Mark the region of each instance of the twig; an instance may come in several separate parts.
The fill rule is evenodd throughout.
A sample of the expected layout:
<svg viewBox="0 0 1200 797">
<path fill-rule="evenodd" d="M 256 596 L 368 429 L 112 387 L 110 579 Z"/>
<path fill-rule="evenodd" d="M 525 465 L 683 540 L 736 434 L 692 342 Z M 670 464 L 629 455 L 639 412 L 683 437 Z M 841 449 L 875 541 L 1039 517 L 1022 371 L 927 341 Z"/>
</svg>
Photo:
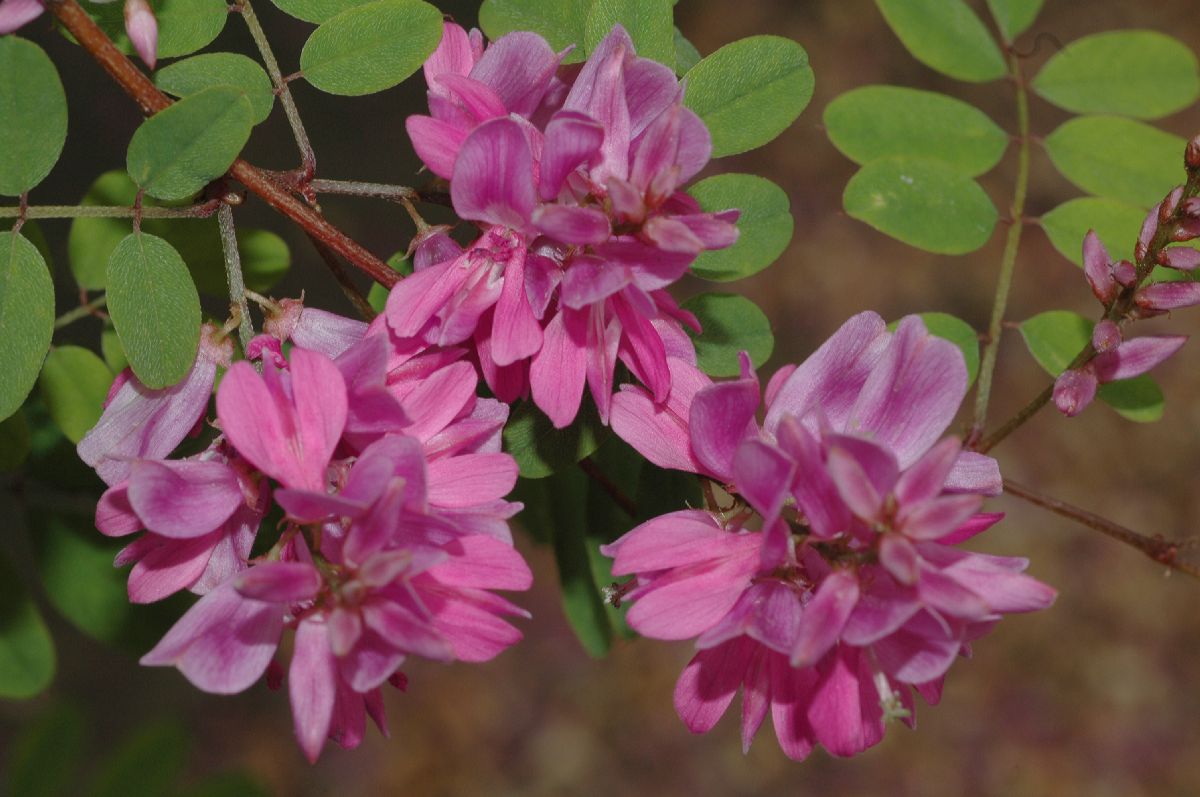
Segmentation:
<svg viewBox="0 0 1200 797">
<path fill-rule="evenodd" d="M 1043 494 L 1009 479 L 1004 479 L 1005 492 L 1061 516 L 1068 518 L 1139 550 L 1155 561 L 1173 569 L 1200 579 L 1200 568 L 1178 560 L 1180 549 L 1186 547 L 1185 543 L 1165 539 L 1160 536 L 1149 537 L 1088 511 Z"/>
<path fill-rule="evenodd" d="M 249 345 L 254 336 L 254 331 L 250 319 L 249 307 L 246 300 L 244 278 L 231 205 L 223 202 L 217 214 L 224 258 L 230 301 L 235 310 L 239 314 L 238 323 L 239 338 L 244 352 L 248 350 Z"/>
<path fill-rule="evenodd" d="M 612 500 L 631 518 L 637 518 L 637 510 L 636 503 L 623 492 L 598 466 L 591 458 L 584 458 L 577 463 L 580 469 L 609 495 Z"/>
<path fill-rule="evenodd" d="M 64 313 L 55 320 L 53 327 L 55 330 L 60 329 L 76 321 L 89 316 L 96 315 L 97 311 L 106 306 L 106 296 L 102 295 L 84 304 Z"/>
<path fill-rule="evenodd" d="M 404 186 L 369 182 L 323 179 L 313 179 L 309 185 L 316 193 L 325 193 L 379 198 L 395 201 L 407 200 L 411 201 L 419 198 L 418 193 L 414 189 Z"/>
<path fill-rule="evenodd" d="M 53 205 L 39 206 L 30 206 L 25 209 L 24 217 L 28 219 L 99 218 L 132 218 L 138 214 L 144 219 L 199 219 L 211 217 L 217 210 L 220 203 L 215 200 L 190 207 L 180 208 L 143 206 L 139 209 L 132 206 Z M 0 218 L 9 218 L 21 216 L 21 209 L 12 207 L 0 207 Z"/>
<path fill-rule="evenodd" d="M 228 171 L 230 175 L 276 210 L 294 221 L 309 234 L 317 238 L 352 264 L 386 287 L 392 287 L 401 276 L 375 256 L 332 225 L 319 213 L 298 200 L 260 169 L 238 158 Z M 44 5 L 75 38 L 140 106 L 146 114 L 156 113 L 170 105 L 170 100 L 125 56 L 121 53 L 76 0 L 44 0 Z"/>
</svg>

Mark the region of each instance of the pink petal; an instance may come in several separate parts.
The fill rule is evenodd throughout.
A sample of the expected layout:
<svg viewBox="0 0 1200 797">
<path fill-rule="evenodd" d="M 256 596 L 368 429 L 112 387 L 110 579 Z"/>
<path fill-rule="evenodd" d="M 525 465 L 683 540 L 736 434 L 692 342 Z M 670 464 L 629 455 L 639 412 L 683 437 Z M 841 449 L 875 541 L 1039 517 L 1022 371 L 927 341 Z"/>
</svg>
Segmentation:
<svg viewBox="0 0 1200 797">
<path fill-rule="evenodd" d="M 451 182 L 451 196 L 456 212 L 464 219 L 495 224 L 521 230 L 528 224 L 537 200 L 533 174 L 534 163 L 529 144 L 520 126 L 513 119 L 494 119 L 477 127 L 468 137 L 459 151 Z"/>
<path fill-rule="evenodd" d="M 579 246 L 600 244 L 607 240 L 612 232 L 608 217 L 597 208 L 550 204 L 537 206 L 531 220 L 540 233 L 563 243 Z"/>
<path fill-rule="evenodd" d="M 587 166 L 595 162 L 605 135 L 604 127 L 585 114 L 569 111 L 560 111 L 553 116 L 546 127 L 543 159 L 541 165 L 539 188 L 539 197 L 545 201 L 552 201 L 557 198 L 567 177 L 582 166 Z"/>
<path fill-rule="evenodd" d="M 697 571 L 683 571 L 657 580 L 653 588 L 635 601 L 627 616 L 630 626 L 643 635 L 660 639 L 685 639 L 702 633 L 723 617 L 733 606 L 744 590 L 750 586 L 750 578 L 758 566 L 757 545 L 714 566 Z"/>
<path fill-rule="evenodd" d="M 580 310 L 601 302 L 621 290 L 630 283 L 631 276 L 626 269 L 615 268 L 606 261 L 595 256 L 586 254 L 573 256 L 567 263 L 562 275 L 561 301 L 569 308 Z"/>
<path fill-rule="evenodd" d="M 912 539 L 927 540 L 934 540 L 942 538 L 960 527 L 979 511 L 983 500 L 979 495 L 967 495 L 946 496 L 911 505 L 902 506 L 897 517 L 897 523 L 904 534 Z"/>
<path fill-rule="evenodd" d="M 1167 282 L 1153 284 L 1139 289 L 1134 298 L 1135 302 L 1140 309 L 1152 311 L 1166 311 L 1194 306 L 1200 302 L 1200 283 L 1186 282 Z"/>
<path fill-rule="evenodd" d="M 873 522 L 880 518 L 883 507 L 883 497 L 877 489 L 858 460 L 844 448 L 836 447 L 829 451 L 827 465 L 828 471 L 841 498 L 854 514 L 865 521 Z"/>
<path fill-rule="evenodd" d="M 997 461 L 990 457 L 974 452 L 965 451 L 960 453 L 944 484 L 944 490 L 948 492 L 967 492 L 990 496 L 999 495 L 1002 491 L 1002 479 Z"/>
<path fill-rule="evenodd" d="M 21 27 L 41 14 L 44 9 L 40 0 L 3 0 L 0 4 L 0 35 L 9 34 Z"/>
<path fill-rule="evenodd" d="M 508 544 L 487 536 L 475 535 L 458 539 L 451 556 L 426 571 L 440 583 L 449 586 L 487 589 L 526 590 L 532 585 L 532 574 L 521 554 Z"/>
<path fill-rule="evenodd" d="M 158 25 L 153 12 L 146 0 L 125 0 L 124 9 L 125 28 L 131 43 L 141 59 L 151 70 L 155 68 L 157 53 Z"/>
<path fill-rule="evenodd" d="M 491 88 L 475 79 L 450 73 L 438 76 L 437 83 L 448 90 L 448 95 L 461 111 L 465 113 L 470 122 L 478 123 L 493 119 L 507 117 L 507 111 L 502 100 Z"/>
<path fill-rule="evenodd" d="M 1085 275 L 1097 299 L 1106 305 L 1116 296 L 1117 288 L 1110 266 L 1113 262 L 1103 244 L 1094 230 L 1089 230 L 1083 242 L 1083 260 Z"/>
<path fill-rule="evenodd" d="M 796 464 L 777 448 L 759 440 L 747 440 L 738 447 L 733 463 L 732 474 L 737 491 L 763 516 L 765 524 L 770 524 L 778 517 L 796 475 Z"/>
<path fill-rule="evenodd" d="M 845 625 L 859 600 L 860 590 L 857 577 L 850 569 L 836 570 L 823 580 L 809 602 L 805 605 L 803 618 L 790 654 L 790 662 L 793 667 L 806 667 L 814 664 L 826 654 L 836 643 Z"/>
<path fill-rule="evenodd" d="M 822 455 L 821 445 L 811 432 L 792 416 L 784 416 L 777 427 L 778 441 L 781 447 L 796 463 L 796 472 L 791 489 L 798 506 L 804 514 L 815 533 L 822 537 L 830 537 L 847 529 L 851 521 L 850 511 L 840 496 Z"/>
<path fill-rule="evenodd" d="M 323 354 L 332 359 L 337 358 L 363 339 L 367 331 L 367 324 L 360 321 L 318 309 L 305 307 L 291 332 L 291 340 L 296 346 Z"/>
<path fill-rule="evenodd" d="M 421 161 L 437 176 L 448 180 L 452 178 L 459 152 L 467 138 L 469 131 L 457 125 L 428 116 L 414 115 L 408 117 L 405 122 L 405 127 L 414 149 Z"/>
<path fill-rule="evenodd" d="M 261 677 L 277 648 L 283 625 L 283 613 L 278 606 L 242 598 L 229 582 L 204 596 L 191 607 L 152 650 L 142 657 L 139 663 L 149 666 L 176 666 L 185 677 L 201 690 L 218 694 L 233 694 L 244 690 Z"/>
<path fill-rule="evenodd" d="M 968 520 L 957 529 L 936 541 L 944 545 L 956 545 L 985 531 L 1004 518 L 1004 513 L 978 513 Z"/>
<path fill-rule="evenodd" d="M 561 310 L 550 321 L 544 330 L 542 348 L 533 358 L 530 368 L 530 384 L 534 402 L 549 417 L 556 428 L 565 428 L 574 420 L 579 408 L 586 378 L 587 358 L 585 329 L 580 329 L 580 319 L 566 310 Z"/>
<path fill-rule="evenodd" d="M 441 661 L 450 661 L 454 656 L 452 646 L 435 630 L 431 621 L 394 602 L 383 600 L 370 602 L 363 611 L 365 623 L 378 635 L 378 641 L 372 643 L 379 650 L 373 651 L 371 672 L 364 670 L 360 675 L 360 679 L 351 681 L 352 687 L 361 692 L 379 685 L 388 678 L 399 664 L 398 655 L 393 652 L 394 648 L 426 658 Z M 370 641 L 368 637 L 364 637 L 363 643 Z M 364 658 L 363 664 L 369 664 Z"/>
<path fill-rule="evenodd" d="M 229 466 L 217 461 L 171 461 L 137 460 L 132 465 L 128 489 L 129 504 L 149 530 L 166 537 L 189 538 L 205 535 L 218 528 L 234 513 L 244 500 L 237 476 Z"/>
<path fill-rule="evenodd" d="M 842 641 L 855 646 L 866 646 L 892 633 L 910 619 L 921 607 L 914 589 L 901 585 L 880 568 L 871 568 L 860 574 L 860 582 L 863 586 L 861 596 L 841 634 Z"/>
<path fill-rule="evenodd" d="M 145 527 L 129 503 L 127 482 L 105 490 L 97 504 L 95 518 L 95 525 L 98 531 L 107 536 L 114 537 L 123 536 L 134 533 Z"/>
<path fill-rule="evenodd" d="M 705 471 L 692 454 L 687 420 L 694 394 L 712 382 L 693 365 L 675 358 L 668 358 L 667 363 L 672 382 L 666 405 L 656 404 L 646 392 L 640 388 L 625 385 L 613 398 L 611 421 L 613 430 L 624 440 L 652 462 L 660 467 L 699 473 Z"/>
<path fill-rule="evenodd" d="M 467 33 L 462 27 L 450 21 L 445 21 L 443 29 L 443 34 L 439 45 L 424 63 L 423 72 L 426 83 L 432 91 L 437 91 L 435 79 L 445 73 L 467 76 L 475 64 L 475 59 Z"/>
<path fill-rule="evenodd" d="M 1068 370 L 1059 375 L 1054 384 L 1052 397 L 1055 405 L 1061 412 L 1069 417 L 1073 417 L 1081 412 L 1094 400 L 1098 386 L 1098 382 L 1092 370 Z"/>
<path fill-rule="evenodd" d="M 708 163 L 712 150 L 711 136 L 706 125 L 692 110 L 685 108 L 682 112 L 677 156 L 676 163 L 680 170 L 677 181 L 681 185 L 688 181 L 702 170 Z"/>
<path fill-rule="evenodd" d="M 430 462 L 427 467 L 428 481 L 428 499 L 431 504 L 448 507 L 465 507 L 505 497 L 515 486 L 518 474 L 517 462 L 507 453 L 469 454 L 446 458 Z"/>
<path fill-rule="evenodd" d="M 505 366 L 527 358 L 536 353 L 542 344 L 542 330 L 527 298 L 525 286 L 525 252 L 523 248 L 514 252 L 505 269 L 503 285 L 499 299 L 496 305 L 491 338 L 492 346 L 491 357 L 498 366 Z"/>
<path fill-rule="evenodd" d="M 685 566 L 728 556 L 753 541 L 753 537 L 728 533 L 708 512 L 697 510 L 682 510 L 651 519 L 631 530 L 614 542 L 600 548 L 604 554 L 614 558 L 612 573 L 617 576 Z"/>
<path fill-rule="evenodd" d="M 244 597 L 265 602 L 282 603 L 297 603 L 313 599 L 324 583 L 319 571 L 311 564 L 296 562 L 281 562 L 275 561 L 252 566 L 234 579 L 234 588 Z"/>
<path fill-rule="evenodd" d="M 635 297 L 640 293 L 632 286 L 627 286 L 622 292 L 610 299 L 610 306 L 615 310 L 622 327 L 622 337 L 618 352 L 622 360 L 640 381 L 648 387 L 656 402 L 665 402 L 671 389 L 671 372 L 667 362 L 665 345 L 648 317 L 635 307 L 629 297 Z"/>
<path fill-rule="evenodd" d="M 477 380 L 474 370 L 469 363 L 457 362 L 440 369 L 428 376 L 403 398 L 402 405 L 406 414 L 415 422 L 404 430 L 405 434 L 423 441 L 442 431 L 468 408 L 475 395 Z"/>
<path fill-rule="evenodd" d="M 691 404 L 689 420 L 694 455 L 709 471 L 728 481 L 732 477 L 734 456 L 743 440 L 758 434 L 754 418 L 760 401 L 759 386 L 756 378 L 743 378 L 710 386 L 698 391 Z"/>
<path fill-rule="evenodd" d="M 1161 265 L 1176 269 L 1191 271 L 1200 266 L 1200 250 L 1189 247 L 1169 247 L 1161 251 L 1158 258 Z"/>
<path fill-rule="evenodd" d="M 540 35 L 527 32 L 512 32 L 492 42 L 469 75 L 493 89 L 509 112 L 530 117 L 540 105 L 561 58 Z"/>
<path fill-rule="evenodd" d="M 714 726 L 730 705 L 743 677 L 757 643 L 738 639 L 696 654 L 682 672 L 674 690 L 674 705 L 680 718 L 692 733 L 706 733 Z"/>
<path fill-rule="evenodd" d="M 910 586 L 916 584 L 920 576 L 920 558 L 912 543 L 899 534 L 889 533 L 883 535 L 879 545 L 879 562 L 899 583 Z"/>
<path fill-rule="evenodd" d="M 773 723 L 778 741 L 785 755 L 796 761 L 802 761 L 810 754 L 816 742 L 814 733 L 807 716 L 813 688 L 818 680 L 815 668 L 791 668 L 785 656 L 769 656 L 770 667 L 771 709 Z"/>
<path fill-rule="evenodd" d="M 191 588 L 204 573 L 210 561 L 214 548 L 223 536 L 222 531 L 215 531 L 207 535 L 189 539 L 173 539 L 147 534 L 139 540 L 138 560 L 130 572 L 127 587 L 127 593 L 131 603 L 142 604 L 156 602 L 185 589 Z"/>
<path fill-rule="evenodd" d="M 289 671 L 289 693 L 297 740 L 309 763 L 315 763 L 328 736 L 333 715 L 338 677 L 325 626 L 312 619 L 301 621 L 296 630 L 293 656 Z"/>
<path fill-rule="evenodd" d="M 859 673 L 857 650 L 843 647 L 826 659 L 821 668 L 821 677 L 814 689 L 807 716 L 816 737 L 829 753 L 835 756 L 850 756 L 861 752 L 871 745 L 881 732 L 881 728 L 870 727 L 878 722 L 874 715 L 879 715 L 878 696 L 870 679 L 865 684 Z"/>
<path fill-rule="evenodd" d="M 670 108 L 681 96 L 681 85 L 669 67 L 647 58 L 637 58 L 626 65 L 625 76 L 626 102 L 629 109 L 632 138 L 637 138 L 653 121 Z"/>
<path fill-rule="evenodd" d="M 602 184 L 612 175 L 624 180 L 628 171 L 631 124 L 629 109 L 625 97 L 624 71 L 627 63 L 633 62 L 634 48 L 628 34 L 618 25 L 594 50 L 581 70 L 564 102 L 564 109 L 582 112 L 597 121 L 605 131 L 600 163 L 591 171 L 594 182 Z"/>
<path fill-rule="evenodd" d="M 752 659 L 746 669 L 743 681 L 741 730 L 743 755 L 748 753 L 754 737 L 761 725 L 771 704 L 770 676 L 771 672 L 771 654 L 760 650 Z"/>
<path fill-rule="evenodd" d="M 947 480 L 961 456 L 961 442 L 956 438 L 946 438 L 933 447 L 902 474 L 896 484 L 894 492 L 898 502 L 903 505 L 919 503 L 930 500 L 942 492 Z"/>
<path fill-rule="evenodd" d="M 898 631 L 874 644 L 873 649 L 882 668 L 897 680 L 908 683 L 922 683 L 933 680 L 943 675 L 957 657 L 962 646 L 962 641 L 958 634 L 948 632 L 925 611 L 917 615 Z"/>
</svg>

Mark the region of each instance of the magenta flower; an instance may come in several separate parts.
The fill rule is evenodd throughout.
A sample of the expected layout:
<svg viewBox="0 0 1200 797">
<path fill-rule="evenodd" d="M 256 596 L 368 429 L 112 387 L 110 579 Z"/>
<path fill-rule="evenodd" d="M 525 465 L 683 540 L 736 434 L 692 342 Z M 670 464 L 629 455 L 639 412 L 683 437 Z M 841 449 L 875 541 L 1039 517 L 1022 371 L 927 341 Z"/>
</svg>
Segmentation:
<svg viewBox="0 0 1200 797">
<path fill-rule="evenodd" d="M 1022 574 L 1026 561 L 964 552 L 954 546 L 994 524 L 1000 516 L 980 512 L 981 496 L 1000 492 L 1001 481 L 993 459 L 961 450 L 955 439 L 940 440 L 968 388 L 965 367 L 956 347 L 928 334 L 915 316 L 903 320 L 893 334 L 874 313 L 853 317 L 802 365 L 782 369 L 767 387 L 764 420 L 758 423 L 759 384 L 745 361 L 742 378 L 714 385 L 683 359 L 672 359 L 673 388 L 666 402 L 658 405 L 643 387 L 624 386 L 613 402 L 613 429 L 654 463 L 705 474 L 721 483 L 736 503 L 718 513 L 688 509 L 646 522 L 603 550 L 614 559 L 613 574 L 632 574 L 628 622 L 646 637 L 695 640 L 699 652 L 685 670 L 674 693 L 677 712 L 693 732 L 707 732 L 743 690 L 742 741 L 747 748 L 769 709 L 784 753 L 800 760 L 819 744 L 835 755 L 853 755 L 880 741 L 888 718 L 913 719 L 912 689 L 936 703 L 942 679 L 952 662 L 1005 613 L 1038 610 L 1053 602 L 1053 590 Z M 761 519 L 760 531 L 745 525 L 753 515 Z"/>
<path fill-rule="evenodd" d="M 460 77 L 472 51 L 463 31 L 450 27 L 429 65 L 432 109 L 449 119 L 445 97 L 455 97 L 457 139 L 440 127 L 441 139 L 431 133 L 434 118 L 414 116 L 409 127 L 418 151 L 432 170 L 450 178 L 451 199 L 459 216 L 484 226 L 483 236 L 464 252 L 447 251 L 448 258 L 420 269 L 393 289 L 387 308 L 388 322 L 396 336 L 443 347 L 473 341 L 484 378 L 499 399 L 510 402 L 528 393 L 559 428 L 575 419 L 586 384 L 605 423 L 608 419 L 616 363 L 620 359 L 663 402 L 671 386 L 666 351 L 681 322 L 698 329 L 695 318 L 679 309 L 663 289 L 682 277 L 699 252 L 729 246 L 735 241 L 737 212 L 705 213 L 679 188 L 705 165 L 712 149 L 706 128 L 692 112 L 682 107 L 680 86 L 669 68 L 636 56 L 629 36 L 618 26 L 595 51 L 560 98 L 550 97 L 551 76 L 558 59 L 540 39 L 503 37 L 470 69 L 474 77 L 495 49 L 512 58 L 512 84 L 520 87 L 521 111 L 509 113 Z M 525 47 L 524 61 L 515 57 Z"/>
</svg>

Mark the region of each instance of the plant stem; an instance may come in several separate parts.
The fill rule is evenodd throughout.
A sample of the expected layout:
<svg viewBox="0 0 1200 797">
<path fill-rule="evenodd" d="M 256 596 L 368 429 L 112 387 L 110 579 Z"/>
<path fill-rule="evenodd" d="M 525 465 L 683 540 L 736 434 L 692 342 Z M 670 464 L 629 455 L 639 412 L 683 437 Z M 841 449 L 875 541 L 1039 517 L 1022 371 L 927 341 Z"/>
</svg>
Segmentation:
<svg viewBox="0 0 1200 797">
<path fill-rule="evenodd" d="M 1030 158 L 1030 123 L 1027 91 L 1016 55 L 1009 54 L 1009 72 L 1015 82 L 1019 145 L 1017 177 L 1010 212 L 1011 222 L 1008 228 L 987 336 L 979 373 L 972 431 L 972 436 L 976 437 L 982 433 L 986 419 L 998 351 L 1003 329 L 1002 325 L 1011 288 L 1017 255 L 1024 226 L 1022 222 L 1027 194 Z"/>
<path fill-rule="evenodd" d="M 287 83 L 283 78 L 281 71 L 261 25 L 248 0 L 237 0 L 235 7 L 241 14 L 256 45 L 282 105 L 301 155 L 301 167 L 305 175 L 311 179 L 316 169 L 315 154 Z"/>
<path fill-rule="evenodd" d="M 1158 563 L 1200 579 L 1200 568 L 1178 560 L 1179 551 L 1188 544 L 1165 539 L 1160 536 L 1149 537 L 1088 511 L 1043 494 L 1009 479 L 1004 479 L 1005 493 L 1018 497 L 1032 504 L 1091 528 L 1139 550 Z"/>
<path fill-rule="evenodd" d="M 637 504 L 618 487 L 600 468 L 591 458 L 584 458 L 577 463 L 580 469 L 600 487 L 630 518 L 637 518 Z"/>
<path fill-rule="evenodd" d="M 370 322 L 377 314 L 366 298 L 352 281 L 342 266 L 335 253 L 321 241 L 310 235 L 310 240 L 323 260 L 346 297 L 355 307 L 360 316 Z"/>
<path fill-rule="evenodd" d="M 381 260 L 332 225 L 318 212 L 299 201 L 264 171 L 238 158 L 231 167 L 229 174 L 280 213 L 286 216 L 372 278 L 387 287 L 394 285 L 401 277 Z M 76 0 L 43 0 L 45 6 L 72 35 L 139 105 L 150 116 L 170 105 L 170 100 L 125 56 L 121 53 Z"/>
<path fill-rule="evenodd" d="M 173 219 L 206 218 L 211 217 L 216 211 L 219 203 L 215 200 L 203 204 L 180 208 L 144 206 L 140 208 L 129 206 L 53 205 L 26 207 L 23 216 L 28 219 L 99 218 L 131 218 L 138 214 L 145 219 Z M 7 207 L 0 207 L 0 218 L 9 218 L 22 216 L 21 208 Z"/>
<path fill-rule="evenodd" d="M 60 329 L 78 320 L 95 314 L 97 310 L 106 306 L 106 296 L 102 295 L 86 303 L 63 314 L 56 319 L 53 326 L 55 330 Z"/>
<path fill-rule="evenodd" d="M 255 337 L 245 293 L 244 278 L 234 224 L 232 208 L 229 204 L 222 203 L 217 215 L 224 258 L 230 301 L 239 316 L 238 321 L 239 338 L 244 352 L 248 350 L 249 343 Z"/>
<path fill-rule="evenodd" d="M 411 201 L 419 198 L 418 194 L 414 189 L 404 186 L 369 182 L 321 179 L 313 179 L 309 186 L 318 193 L 325 193 L 380 198 L 395 201 L 407 200 Z"/>
</svg>

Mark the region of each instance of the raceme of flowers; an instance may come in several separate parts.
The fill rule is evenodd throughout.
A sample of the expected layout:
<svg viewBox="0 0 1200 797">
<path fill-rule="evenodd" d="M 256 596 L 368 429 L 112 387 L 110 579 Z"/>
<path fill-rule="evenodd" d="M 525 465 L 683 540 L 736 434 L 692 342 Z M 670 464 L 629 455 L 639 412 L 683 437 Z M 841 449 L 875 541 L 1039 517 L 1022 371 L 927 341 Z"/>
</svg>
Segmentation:
<svg viewBox="0 0 1200 797">
<path fill-rule="evenodd" d="M 673 389 L 666 404 L 656 404 L 646 389 L 627 385 L 613 401 L 613 429 L 655 464 L 703 474 L 723 486 L 733 500 L 725 512 L 683 510 L 647 521 L 605 548 L 618 575 L 632 575 L 628 622 L 639 634 L 660 639 L 694 639 L 698 652 L 684 670 L 675 689 L 676 711 L 692 732 L 708 732 L 742 690 L 742 740 L 746 749 L 769 711 L 782 750 L 793 759 L 805 759 L 817 743 L 839 757 L 853 755 L 879 742 L 890 717 L 915 724 L 913 692 L 936 704 L 948 667 L 1005 614 L 1043 609 L 1054 601 L 1054 590 L 1023 574 L 1027 560 L 970 553 L 957 545 L 993 525 L 1001 515 L 980 512 L 983 496 L 999 494 L 1002 484 L 996 461 L 963 449 L 956 438 L 941 439 L 967 391 L 967 371 L 957 347 L 928 333 L 918 317 L 903 318 L 893 335 L 878 315 L 868 312 L 853 317 L 803 364 L 782 369 L 766 385 L 764 422 L 756 422 L 761 388 L 747 361 L 739 380 L 713 384 L 687 360 L 672 359 Z"/>
<path fill-rule="evenodd" d="M 514 32 L 485 47 L 479 34 L 447 22 L 441 44 L 425 66 L 431 114 L 407 121 L 415 147 L 432 172 L 447 179 L 456 213 L 482 230 L 464 250 L 439 229 L 424 230 L 414 246 L 415 272 L 392 289 L 385 314 L 368 325 L 287 300 L 266 303 L 267 321 L 238 362 L 226 331 L 205 325 L 194 366 L 182 383 L 150 390 L 127 370 L 115 382 L 99 422 L 77 446 L 108 486 L 95 512 L 100 533 L 131 539 L 115 561 L 129 569 L 129 598 L 144 604 L 187 589 L 201 597 L 141 662 L 175 667 L 201 690 L 224 694 L 286 679 L 299 746 L 315 762 L 328 738 L 349 749 L 362 740 L 368 715 L 385 735 L 382 689 L 406 686 L 405 658 L 489 661 L 522 637 L 508 619 L 528 615 L 496 591 L 526 590 L 532 578 L 507 525 L 522 505 L 507 500 L 519 470 L 500 442 L 511 402 L 529 396 L 559 428 L 573 422 L 587 387 L 603 421 L 654 464 L 696 473 L 727 497 L 643 523 L 605 549 L 625 583 L 630 625 L 646 637 L 695 640 L 699 650 L 675 688 L 676 709 L 692 732 L 708 731 L 742 689 L 745 746 L 769 712 L 785 753 L 800 760 L 818 743 L 836 755 L 852 755 L 878 742 L 889 717 L 913 724 L 913 690 L 936 703 L 947 668 L 1005 614 L 1045 608 L 1055 593 L 1023 573 L 1026 561 L 968 553 L 957 546 L 1001 518 L 981 511 L 982 497 L 1001 491 L 996 461 L 942 438 L 968 387 L 962 354 L 910 316 L 892 334 L 872 312 L 853 317 L 805 363 L 781 369 L 767 384 L 761 424 L 759 383 L 745 357 L 741 378 L 716 384 L 700 372 L 684 325 L 699 326 L 666 292 L 700 252 L 733 243 L 737 210 L 707 214 L 678 189 L 707 163 L 711 146 L 704 125 L 682 105 L 679 83 L 668 68 L 637 56 L 628 35 L 617 26 L 581 67 L 567 67 L 540 36 Z M 277 659 L 285 630 L 293 636 L 287 671 Z M 615 390 L 619 361 L 635 381 Z M 206 414 L 221 369 L 213 418 Z M 479 397 L 481 377 L 495 398 Z"/>
</svg>

